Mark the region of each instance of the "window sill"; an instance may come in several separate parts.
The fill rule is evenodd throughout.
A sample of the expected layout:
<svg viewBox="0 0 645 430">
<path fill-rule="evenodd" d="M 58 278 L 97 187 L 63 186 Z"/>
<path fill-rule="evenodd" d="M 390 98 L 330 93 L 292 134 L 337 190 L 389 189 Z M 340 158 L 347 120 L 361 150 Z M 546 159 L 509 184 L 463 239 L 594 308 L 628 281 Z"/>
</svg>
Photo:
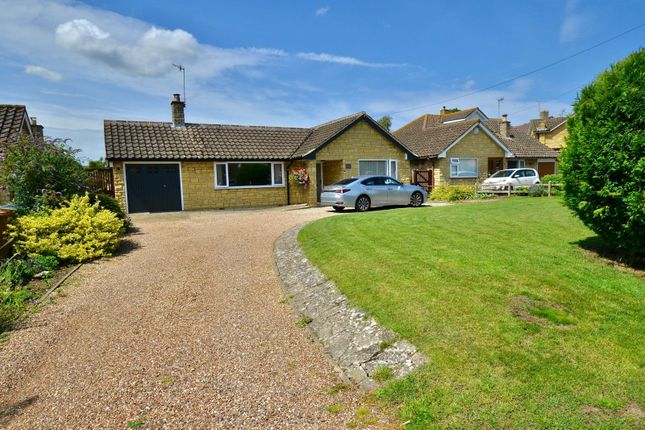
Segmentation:
<svg viewBox="0 0 645 430">
<path fill-rule="evenodd" d="M 215 186 L 214 189 L 217 190 L 226 190 L 245 189 L 250 189 L 271 188 L 283 188 L 286 186 L 284 185 L 258 185 L 256 186 Z"/>
</svg>

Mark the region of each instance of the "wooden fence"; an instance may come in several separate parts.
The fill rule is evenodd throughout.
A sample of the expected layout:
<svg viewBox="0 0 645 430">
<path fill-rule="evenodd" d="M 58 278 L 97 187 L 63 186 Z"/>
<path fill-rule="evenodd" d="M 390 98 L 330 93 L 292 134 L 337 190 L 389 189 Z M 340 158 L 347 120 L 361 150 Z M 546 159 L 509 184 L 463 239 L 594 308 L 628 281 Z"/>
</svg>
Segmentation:
<svg viewBox="0 0 645 430">
<path fill-rule="evenodd" d="M 102 192 L 110 195 L 114 197 L 115 196 L 114 187 L 114 181 L 112 168 L 102 168 L 98 169 L 88 169 L 86 170 L 89 181 L 89 185 L 92 190 L 98 192 Z"/>
<path fill-rule="evenodd" d="M 495 189 L 495 185 L 476 183 L 475 186 L 475 190 L 477 193 L 494 194 L 510 196 L 514 194 L 519 195 L 528 195 L 532 189 L 539 188 L 546 189 L 547 196 L 552 196 L 554 190 L 559 190 L 562 186 L 562 184 L 556 184 L 549 182 L 545 184 L 523 185 L 507 186 L 502 190 Z"/>
</svg>

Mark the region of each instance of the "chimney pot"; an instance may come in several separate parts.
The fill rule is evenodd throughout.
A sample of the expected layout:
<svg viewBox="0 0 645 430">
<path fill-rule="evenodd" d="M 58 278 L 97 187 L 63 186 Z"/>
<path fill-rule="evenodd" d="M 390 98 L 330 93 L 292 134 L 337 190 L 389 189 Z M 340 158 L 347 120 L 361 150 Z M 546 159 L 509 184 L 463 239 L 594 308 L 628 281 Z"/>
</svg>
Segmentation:
<svg viewBox="0 0 645 430">
<path fill-rule="evenodd" d="M 545 120 L 549 118 L 549 111 L 547 110 L 545 110 L 540 112 L 540 119 Z"/>
<path fill-rule="evenodd" d="M 173 99 L 171 102 L 171 110 L 173 127 L 178 128 L 185 127 L 185 116 L 184 112 L 185 106 L 185 102 L 181 101 L 180 94 L 173 94 Z"/>
<path fill-rule="evenodd" d="M 440 115 L 446 115 L 447 113 L 447 111 L 446 106 L 443 106 L 440 111 Z"/>
</svg>

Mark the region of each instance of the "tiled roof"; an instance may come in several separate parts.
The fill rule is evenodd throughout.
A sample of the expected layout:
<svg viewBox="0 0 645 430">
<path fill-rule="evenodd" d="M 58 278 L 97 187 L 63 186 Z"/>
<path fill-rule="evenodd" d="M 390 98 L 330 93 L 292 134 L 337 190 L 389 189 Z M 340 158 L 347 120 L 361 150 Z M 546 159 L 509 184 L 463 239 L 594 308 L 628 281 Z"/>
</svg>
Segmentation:
<svg viewBox="0 0 645 430">
<path fill-rule="evenodd" d="M 350 125 L 366 114 L 365 112 L 360 112 L 355 114 L 340 118 L 331 121 L 312 128 L 310 133 L 299 148 L 294 152 L 294 157 L 303 157 L 315 150 L 330 139 L 344 130 Z"/>
<path fill-rule="evenodd" d="M 536 139 L 516 127 L 510 127 L 510 134 L 511 138 L 504 138 L 500 133 L 500 119 L 491 119 L 484 122 L 488 129 L 494 132 L 517 158 L 558 158 L 558 152 L 541 143 Z"/>
<path fill-rule="evenodd" d="M 22 130 L 23 124 L 26 114 L 26 107 L 23 105 L 14 105 L 0 104 L 0 141 L 5 141 L 10 137 L 17 136 Z"/>
<path fill-rule="evenodd" d="M 106 159 L 140 160 L 214 160 L 221 159 L 236 160 L 258 159 L 273 160 L 289 158 L 311 132 L 308 128 L 246 126 L 209 124 L 188 124 L 181 128 L 172 127 L 172 123 L 158 122 L 126 121 L 105 120 L 104 125 Z"/>
<path fill-rule="evenodd" d="M 467 109 L 464 110 L 460 110 L 456 112 L 449 113 L 442 115 L 436 115 L 441 118 L 441 122 L 454 121 L 461 120 L 459 119 L 464 119 L 474 112 L 479 109 L 476 107 Z"/>
<path fill-rule="evenodd" d="M 568 120 L 564 115 L 559 117 L 550 117 L 545 120 L 545 128 L 540 127 L 541 119 L 533 119 L 529 121 L 529 125 L 528 132 L 544 133 L 548 133 Z"/>
<path fill-rule="evenodd" d="M 104 121 L 104 132 L 107 160 L 282 160 L 306 157 L 324 145 L 357 121 L 366 120 L 379 129 L 397 145 L 406 150 L 404 146 L 393 137 L 363 111 L 310 128 L 272 127 L 208 124 L 188 124 L 181 128 L 174 128 L 171 123 L 109 120 Z"/>
<path fill-rule="evenodd" d="M 478 119 L 467 120 L 446 124 L 441 124 L 440 119 L 438 115 L 424 115 L 391 133 L 415 154 L 419 157 L 425 158 L 430 157 L 435 157 L 444 150 L 471 127 L 479 121 Z"/>
<path fill-rule="evenodd" d="M 511 126 L 511 138 L 505 138 L 501 136 L 499 127 L 500 119 L 495 119 L 484 121 L 473 119 L 444 124 L 440 122 L 437 115 L 424 115 L 393 132 L 394 136 L 419 157 L 426 158 L 436 157 L 474 125 L 479 123 L 495 135 L 516 157 L 527 158 L 550 158 L 557 157 L 558 153 L 527 134 Z"/>
</svg>

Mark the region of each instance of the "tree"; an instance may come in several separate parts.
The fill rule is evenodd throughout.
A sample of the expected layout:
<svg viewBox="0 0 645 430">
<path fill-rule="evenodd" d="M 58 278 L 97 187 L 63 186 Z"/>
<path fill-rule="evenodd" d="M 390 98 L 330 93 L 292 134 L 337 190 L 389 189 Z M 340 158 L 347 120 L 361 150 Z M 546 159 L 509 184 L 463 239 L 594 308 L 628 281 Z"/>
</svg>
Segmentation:
<svg viewBox="0 0 645 430">
<path fill-rule="evenodd" d="M 598 76 L 595 81 L 583 89 L 574 104 L 574 114 L 566 121 L 569 134 L 567 145 L 562 154 L 561 169 L 563 175 L 566 203 L 586 225 L 603 238 L 605 242 L 625 255 L 632 263 L 641 264 L 645 261 L 645 49 L 640 49 Z"/>
<path fill-rule="evenodd" d="M 81 164 L 76 157 L 77 151 L 68 146 L 64 140 L 58 139 L 37 140 L 22 136 L 16 141 L 3 142 L 2 157 L 0 165 L 0 182 L 7 190 L 12 198 L 12 202 L 26 211 L 58 206 L 64 200 L 87 190 L 87 177 Z"/>
<path fill-rule="evenodd" d="M 391 116 L 387 115 L 384 115 L 377 121 L 382 127 L 389 131 L 392 124 L 392 120 Z"/>
<path fill-rule="evenodd" d="M 88 163 L 88 168 L 93 169 L 100 169 L 108 167 L 107 161 L 102 157 L 101 157 L 97 160 L 90 160 Z"/>
</svg>

